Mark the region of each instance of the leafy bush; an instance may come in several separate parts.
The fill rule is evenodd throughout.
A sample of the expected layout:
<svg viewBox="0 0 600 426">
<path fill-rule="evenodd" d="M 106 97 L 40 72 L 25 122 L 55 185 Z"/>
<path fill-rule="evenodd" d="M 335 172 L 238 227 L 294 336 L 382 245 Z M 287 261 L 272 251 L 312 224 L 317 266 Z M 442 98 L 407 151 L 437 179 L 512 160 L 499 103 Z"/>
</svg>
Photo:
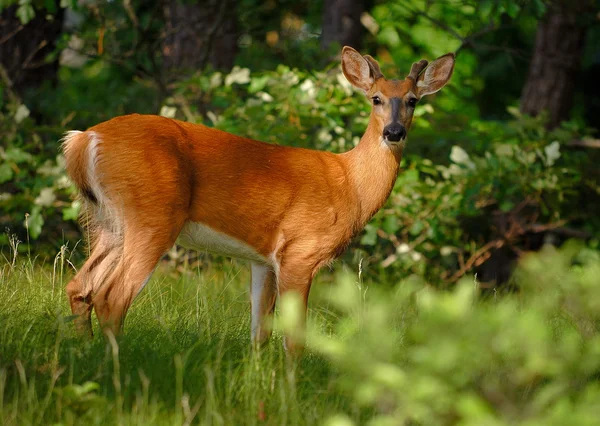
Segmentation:
<svg viewBox="0 0 600 426">
<path fill-rule="evenodd" d="M 597 284 L 600 271 L 600 252 L 570 246 L 560 251 L 547 247 L 539 254 L 528 256 L 518 269 L 517 280 L 522 290 L 519 294 L 506 294 L 501 297 L 481 299 L 476 282 L 464 280 L 451 292 L 441 292 L 412 279 L 400 283 L 394 292 L 364 286 L 346 275 L 328 298 L 336 311 L 330 317 L 336 322 L 328 333 L 314 328 L 309 342 L 313 350 L 326 356 L 344 373 L 338 385 L 351 394 L 359 407 L 372 409 L 374 414 L 368 425 L 547 425 L 551 424 L 588 425 L 596 424 L 600 405 L 600 288 Z M 328 420 L 328 425 L 352 425 L 351 413 L 340 413 Z"/>
<path fill-rule="evenodd" d="M 37 239 L 44 228 L 47 232 L 45 241 L 60 241 L 64 238 L 72 238 L 77 235 L 74 231 L 74 226 L 64 222 L 74 220 L 77 216 L 77 206 L 70 201 L 71 185 L 64 173 L 64 160 L 58 149 L 58 138 L 52 130 L 37 127 L 29 116 L 29 111 L 24 104 L 9 103 L 0 112 L 0 132 L 3 136 L 3 144 L 0 148 L 0 208 L 0 227 L 9 228 L 18 235 L 22 241 L 26 238 Z M 6 244 L 8 240 L 7 232 L 0 234 L 0 243 Z"/>
</svg>

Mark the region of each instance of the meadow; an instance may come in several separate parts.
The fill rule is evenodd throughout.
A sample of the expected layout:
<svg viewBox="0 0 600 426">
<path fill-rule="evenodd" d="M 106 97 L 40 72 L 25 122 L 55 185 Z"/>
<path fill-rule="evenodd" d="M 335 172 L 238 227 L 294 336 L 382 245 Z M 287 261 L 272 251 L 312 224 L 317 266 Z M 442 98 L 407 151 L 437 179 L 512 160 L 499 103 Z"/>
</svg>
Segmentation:
<svg viewBox="0 0 600 426">
<path fill-rule="evenodd" d="M 93 424 L 142 425 L 252 425 L 321 424 L 333 426 L 359 425 L 592 425 L 600 423 L 600 285 L 600 259 L 596 251 L 570 245 L 560 251 L 550 248 L 525 258 L 513 279 L 522 289 L 517 292 L 483 292 L 471 277 L 449 290 L 437 289 L 412 276 L 397 283 L 364 282 L 360 265 L 340 265 L 319 275 L 311 294 L 307 348 L 300 360 L 290 360 L 283 352 L 280 326 L 270 343 L 257 352 L 250 346 L 249 271 L 245 264 L 227 260 L 204 263 L 202 268 L 186 262 L 161 265 L 130 311 L 123 337 L 103 338 L 97 327 L 92 341 L 74 334 L 64 286 L 74 270 L 67 250 L 50 260 L 6 251 L 0 265 L 0 425 Z M 276 324 L 287 323 L 279 317 Z"/>
</svg>

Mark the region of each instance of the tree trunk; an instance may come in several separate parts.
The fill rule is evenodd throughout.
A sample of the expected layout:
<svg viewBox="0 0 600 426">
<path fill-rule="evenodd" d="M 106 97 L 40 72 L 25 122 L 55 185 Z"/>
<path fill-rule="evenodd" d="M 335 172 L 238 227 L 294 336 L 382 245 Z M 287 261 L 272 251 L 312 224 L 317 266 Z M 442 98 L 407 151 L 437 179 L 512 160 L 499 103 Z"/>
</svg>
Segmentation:
<svg viewBox="0 0 600 426">
<path fill-rule="evenodd" d="M 53 52 L 56 47 L 56 41 L 61 33 L 64 13 L 57 3 L 56 8 L 57 12 L 53 14 L 51 20 L 46 19 L 48 12 L 44 9 L 36 11 L 35 17 L 23 26 L 15 13 L 18 8 L 18 4 L 5 8 L 0 14 L 0 63 L 5 70 L 13 91 L 22 96 L 26 89 L 38 87 L 43 81 L 56 82 L 58 67 L 58 57 L 50 62 L 46 59 L 49 54 Z"/>
<path fill-rule="evenodd" d="M 545 16 L 538 24 L 533 56 L 528 76 L 521 95 L 521 112 L 535 116 L 546 110 L 549 116 L 548 127 L 552 128 L 557 126 L 563 120 L 568 119 L 573 99 L 573 94 L 580 69 L 584 42 L 587 27 L 583 22 L 582 18 L 589 8 L 590 0 L 572 0 L 568 2 L 561 0 L 555 0 L 550 6 Z"/>
<path fill-rule="evenodd" d="M 325 0 L 324 5 L 321 45 L 323 49 L 328 49 L 332 43 L 338 42 L 340 46 L 348 45 L 358 49 L 360 48 L 363 30 L 360 18 L 364 10 L 364 2 L 361 0 Z"/>
<path fill-rule="evenodd" d="M 164 8 L 166 35 L 163 47 L 164 68 L 171 73 L 175 70 L 194 70 L 201 69 L 210 63 L 214 68 L 228 70 L 233 66 L 237 49 L 238 29 L 235 8 L 235 2 L 231 0 L 208 0 L 198 3 L 187 3 L 176 0 L 169 0 Z"/>
</svg>

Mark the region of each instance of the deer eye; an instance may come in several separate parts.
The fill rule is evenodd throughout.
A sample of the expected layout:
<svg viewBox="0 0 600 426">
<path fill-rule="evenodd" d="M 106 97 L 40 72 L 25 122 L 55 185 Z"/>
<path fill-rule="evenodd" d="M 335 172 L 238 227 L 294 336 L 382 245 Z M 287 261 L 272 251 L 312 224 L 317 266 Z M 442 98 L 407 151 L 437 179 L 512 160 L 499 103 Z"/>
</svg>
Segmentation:
<svg viewBox="0 0 600 426">
<path fill-rule="evenodd" d="M 373 105 L 381 105 L 382 103 L 381 99 L 378 96 L 374 96 L 372 99 Z"/>
<path fill-rule="evenodd" d="M 414 108 L 416 106 L 417 102 L 417 98 L 411 98 L 407 101 L 407 105 L 412 108 Z"/>
</svg>

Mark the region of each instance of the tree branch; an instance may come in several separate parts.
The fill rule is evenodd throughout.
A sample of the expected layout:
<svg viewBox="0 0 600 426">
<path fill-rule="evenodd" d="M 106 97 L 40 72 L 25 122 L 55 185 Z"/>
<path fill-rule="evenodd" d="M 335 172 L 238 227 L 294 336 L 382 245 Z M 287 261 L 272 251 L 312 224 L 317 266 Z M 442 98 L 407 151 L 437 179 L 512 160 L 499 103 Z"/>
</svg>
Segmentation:
<svg viewBox="0 0 600 426">
<path fill-rule="evenodd" d="M 572 140 L 566 144 L 568 145 L 566 146 L 575 147 L 580 147 L 589 148 L 600 149 L 600 139 L 583 139 L 579 140 Z"/>
</svg>

